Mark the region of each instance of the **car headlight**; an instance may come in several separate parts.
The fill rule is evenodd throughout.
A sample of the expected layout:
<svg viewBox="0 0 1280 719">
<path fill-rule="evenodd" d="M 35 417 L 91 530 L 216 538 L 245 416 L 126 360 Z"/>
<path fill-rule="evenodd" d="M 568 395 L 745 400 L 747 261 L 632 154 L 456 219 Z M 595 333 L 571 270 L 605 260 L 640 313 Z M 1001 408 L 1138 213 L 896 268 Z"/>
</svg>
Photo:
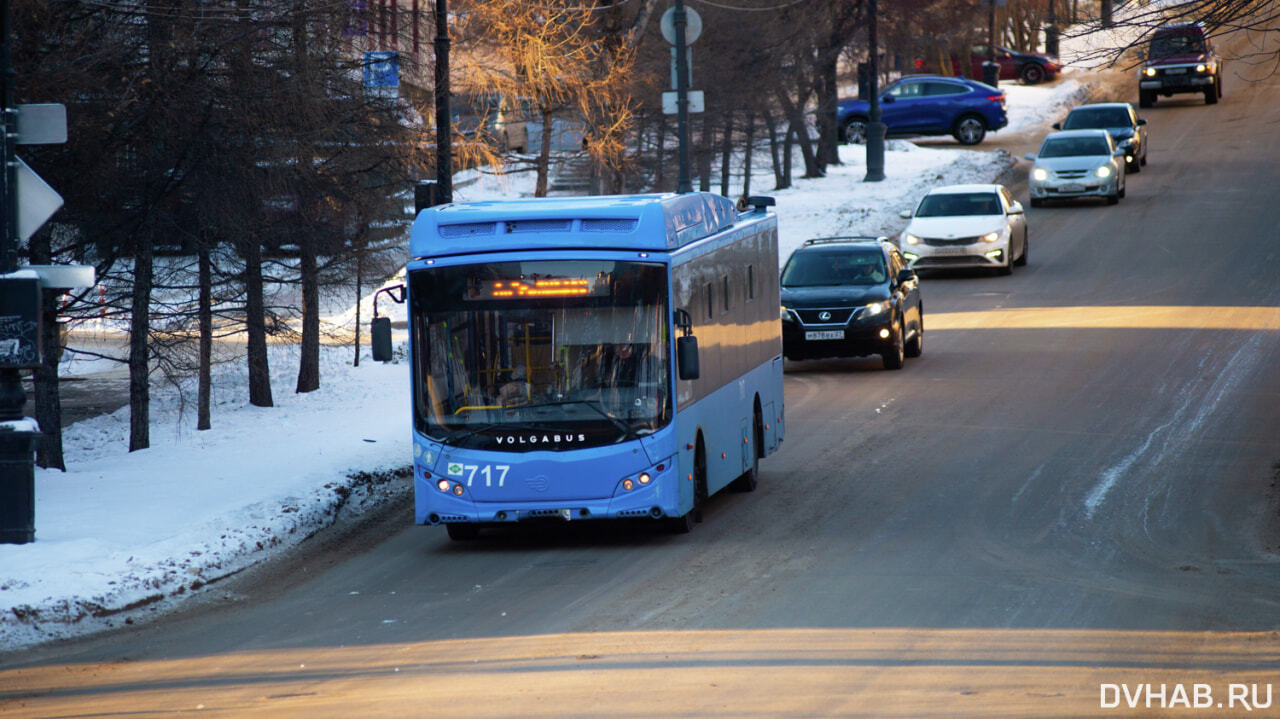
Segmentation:
<svg viewBox="0 0 1280 719">
<path fill-rule="evenodd" d="M 1155 77 L 1157 73 L 1157 69 L 1148 67 L 1143 70 L 1143 74 L 1147 77 Z"/>
<path fill-rule="evenodd" d="M 1207 66 L 1202 63 L 1195 66 L 1195 71 L 1199 73 L 1203 73 L 1207 70 Z"/>
<path fill-rule="evenodd" d="M 789 309 L 784 305 L 780 305 L 780 319 L 783 321 L 791 321 L 791 314 Z"/>
<path fill-rule="evenodd" d="M 1043 181 L 1048 179 L 1049 175 L 1048 171 L 1046 169 L 1039 167 L 1035 167 L 1032 171 L 1032 179 L 1039 181 Z"/>
<path fill-rule="evenodd" d="M 1108 165 L 1104 165 L 1097 168 L 1095 172 L 1096 176 L 1100 178 L 1105 178 L 1109 177 L 1112 173 L 1112 168 Z"/>
<path fill-rule="evenodd" d="M 986 234 L 980 237 L 981 242 L 993 243 L 999 241 L 1002 235 L 1002 231 L 995 231 Z"/>
<path fill-rule="evenodd" d="M 920 238 L 912 234 L 908 233 L 904 233 L 903 238 L 907 244 L 911 245 L 915 245 L 920 243 Z"/>
<path fill-rule="evenodd" d="M 871 317 L 887 311 L 889 303 L 886 301 L 881 301 L 868 304 L 864 306 L 862 317 Z"/>
</svg>

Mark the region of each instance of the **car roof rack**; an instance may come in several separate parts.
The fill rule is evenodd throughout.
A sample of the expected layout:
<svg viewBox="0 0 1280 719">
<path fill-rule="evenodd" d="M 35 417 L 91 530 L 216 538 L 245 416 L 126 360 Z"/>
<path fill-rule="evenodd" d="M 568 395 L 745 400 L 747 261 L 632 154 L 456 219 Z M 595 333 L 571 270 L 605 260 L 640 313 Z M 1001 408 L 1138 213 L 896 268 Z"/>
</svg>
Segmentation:
<svg viewBox="0 0 1280 719">
<path fill-rule="evenodd" d="M 834 237 L 816 238 L 803 241 L 803 245 L 807 246 L 821 244 L 836 243 L 859 242 L 886 241 L 889 239 L 885 236 L 836 236 Z"/>
</svg>

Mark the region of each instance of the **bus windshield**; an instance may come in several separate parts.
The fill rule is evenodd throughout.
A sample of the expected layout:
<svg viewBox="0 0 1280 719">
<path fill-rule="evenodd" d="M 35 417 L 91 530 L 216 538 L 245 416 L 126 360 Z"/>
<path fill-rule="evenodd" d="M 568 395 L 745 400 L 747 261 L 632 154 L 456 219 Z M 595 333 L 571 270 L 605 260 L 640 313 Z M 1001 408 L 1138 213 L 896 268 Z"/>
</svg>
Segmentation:
<svg viewBox="0 0 1280 719">
<path fill-rule="evenodd" d="M 666 269 L 662 264 L 604 260 L 541 260 L 476 264 L 415 270 L 409 275 L 414 340 L 414 426 L 428 437 L 455 446 L 514 451 L 553 450 L 610 444 L 650 434 L 671 420 Z"/>
</svg>

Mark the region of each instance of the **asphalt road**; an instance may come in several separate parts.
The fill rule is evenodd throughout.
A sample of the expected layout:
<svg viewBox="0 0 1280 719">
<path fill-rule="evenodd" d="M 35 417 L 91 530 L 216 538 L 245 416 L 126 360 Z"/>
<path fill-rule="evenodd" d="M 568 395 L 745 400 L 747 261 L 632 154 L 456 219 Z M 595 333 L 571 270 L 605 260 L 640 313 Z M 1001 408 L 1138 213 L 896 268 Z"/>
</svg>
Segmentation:
<svg viewBox="0 0 1280 719">
<path fill-rule="evenodd" d="M 1029 210 L 1030 264 L 1008 277 L 968 274 L 925 278 L 926 352 L 900 372 L 881 371 L 877 359 L 791 364 L 786 379 L 788 435 L 782 452 L 764 462 L 758 492 L 714 497 L 695 532 L 683 537 L 621 527 L 568 526 L 549 532 L 496 534 L 472 543 L 450 543 L 443 530 L 412 526 L 407 504 L 311 543 L 309 551 L 230 584 L 208 605 L 154 625 L 0 658 L 0 713 L 15 716 L 151 716 L 197 710 L 212 716 L 981 716 L 1243 716 L 1278 716 L 1280 656 L 1280 521 L 1275 483 L 1280 480 L 1280 171 L 1280 76 L 1247 85 L 1232 76 L 1216 108 L 1185 95 L 1142 112 L 1151 122 L 1150 162 L 1115 208 L 1088 202 Z"/>
</svg>

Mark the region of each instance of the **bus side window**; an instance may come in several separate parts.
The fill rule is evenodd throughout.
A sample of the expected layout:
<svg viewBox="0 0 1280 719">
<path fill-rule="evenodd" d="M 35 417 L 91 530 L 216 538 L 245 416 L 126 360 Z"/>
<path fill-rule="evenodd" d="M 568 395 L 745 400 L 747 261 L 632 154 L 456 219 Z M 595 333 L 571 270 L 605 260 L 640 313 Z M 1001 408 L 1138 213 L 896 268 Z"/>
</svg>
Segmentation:
<svg viewBox="0 0 1280 719">
<path fill-rule="evenodd" d="M 712 283 L 706 283 L 706 297 L 707 317 L 709 320 L 714 318 L 714 308 L 713 285 Z"/>
<path fill-rule="evenodd" d="M 748 265 L 747 270 L 747 301 L 749 302 L 755 300 L 755 281 L 753 265 Z"/>
<path fill-rule="evenodd" d="M 730 309 L 730 294 L 729 275 L 722 276 L 723 312 L 728 312 Z"/>
</svg>

